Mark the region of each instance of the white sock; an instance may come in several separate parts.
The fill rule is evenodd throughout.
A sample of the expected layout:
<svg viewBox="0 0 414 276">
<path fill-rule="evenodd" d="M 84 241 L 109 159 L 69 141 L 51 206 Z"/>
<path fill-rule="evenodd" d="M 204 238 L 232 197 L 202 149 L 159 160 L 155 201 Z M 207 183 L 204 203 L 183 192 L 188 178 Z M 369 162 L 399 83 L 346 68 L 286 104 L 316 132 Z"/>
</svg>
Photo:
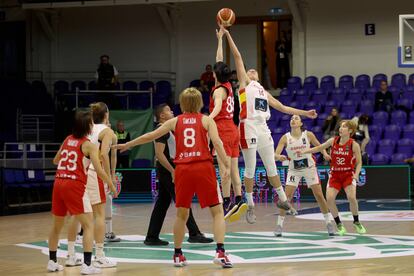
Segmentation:
<svg viewBox="0 0 414 276">
<path fill-rule="evenodd" d="M 285 221 L 285 216 L 283 216 L 279 215 L 278 218 L 277 225 L 278 225 L 282 227 L 283 227 L 284 219 Z"/>
<path fill-rule="evenodd" d="M 254 206 L 253 193 L 248 193 L 246 192 L 247 205 L 248 204 L 250 206 Z"/>
<path fill-rule="evenodd" d="M 70 256 L 74 256 L 75 254 L 75 242 L 73 241 L 68 241 L 68 255 Z"/>
<path fill-rule="evenodd" d="M 109 193 L 107 196 L 107 199 L 105 205 L 105 211 L 106 217 L 105 219 L 106 233 L 110 233 L 113 232 L 112 229 L 112 197 Z"/>
<path fill-rule="evenodd" d="M 329 224 L 330 222 L 330 220 L 329 213 L 324 213 L 326 214 L 323 214 L 325 221 L 326 224 Z"/>
<path fill-rule="evenodd" d="M 282 186 L 275 188 L 276 191 L 278 195 L 280 200 L 283 202 L 287 201 L 287 198 Z"/>
<path fill-rule="evenodd" d="M 95 254 L 97 258 L 104 257 L 104 244 L 102 243 L 96 243 L 95 246 Z"/>
<path fill-rule="evenodd" d="M 105 222 L 106 233 L 110 233 L 113 232 L 112 229 L 112 218 L 107 218 L 106 217 Z"/>
</svg>

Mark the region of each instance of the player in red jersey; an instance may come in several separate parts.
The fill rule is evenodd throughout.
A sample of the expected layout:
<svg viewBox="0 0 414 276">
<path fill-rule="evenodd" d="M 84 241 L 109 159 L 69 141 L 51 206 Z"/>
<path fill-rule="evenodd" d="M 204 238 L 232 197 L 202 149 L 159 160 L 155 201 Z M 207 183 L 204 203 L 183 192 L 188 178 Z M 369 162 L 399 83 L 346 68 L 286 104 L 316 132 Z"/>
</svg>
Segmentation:
<svg viewBox="0 0 414 276">
<path fill-rule="evenodd" d="M 347 197 L 354 220 L 353 224 L 356 231 L 360 234 L 365 234 L 366 230 L 363 225 L 359 222 L 358 211 L 358 202 L 356 196 L 356 187 L 362 165 L 360 145 L 351 138 L 355 133 L 357 128 L 356 122 L 347 120 L 341 122 L 339 130 L 339 136 L 330 139 L 321 145 L 302 152 L 301 154 L 315 153 L 331 147 L 331 165 L 329 178 L 326 193 L 327 202 L 331 213 L 337 225 L 339 235 L 343 235 L 346 234 L 346 229 L 340 220 L 338 210 L 335 202 L 337 195 L 343 188 Z"/>
<path fill-rule="evenodd" d="M 112 184 L 111 178 L 106 174 L 101 165 L 98 147 L 88 140 L 87 135 L 90 134 L 93 126 L 92 117 L 92 113 L 89 111 L 77 111 L 75 117 L 75 126 L 72 134 L 66 138 L 56 155 L 53 161 L 57 168 L 53 190 L 52 205 L 52 212 L 54 220 L 54 224 L 50 233 L 48 241 L 49 247 L 49 261 L 47 267 L 48 271 L 52 272 L 63 270 L 63 266 L 59 265 L 57 261 L 57 247 L 60 233 L 64 223 L 64 219 L 67 214 L 73 215 L 81 224 L 84 232 L 83 234 L 84 262 L 81 268 L 81 274 L 93 274 L 100 273 L 100 269 L 94 267 L 91 263 L 93 240 L 93 223 L 92 208 L 86 188 L 88 166 L 91 161 L 100 177 L 108 183 Z"/>
<path fill-rule="evenodd" d="M 229 81 L 231 75 L 231 71 L 227 64 L 223 62 L 222 38 L 224 33 L 221 30 L 217 32 L 218 45 L 216 57 L 216 62 L 214 65 L 214 77 L 216 82 L 210 95 L 209 117 L 213 119 L 216 123 L 219 135 L 224 147 L 226 154 L 225 161 L 219 157 L 217 160 L 221 177 L 223 177 L 224 163 L 230 161 L 230 170 L 231 178 L 225 181 L 221 181 L 223 197 L 224 199 L 223 206 L 225 219 L 229 219 L 231 222 L 239 220 L 242 215 L 247 211 L 247 204 L 242 201 L 241 182 L 238 165 L 239 149 L 239 131 L 233 120 L 234 106 L 234 96 L 231 83 Z M 231 203 L 230 194 L 231 183 L 233 185 L 235 200 L 235 204 Z"/>
<path fill-rule="evenodd" d="M 214 263 L 220 265 L 224 268 L 231 268 L 232 264 L 225 253 L 224 246 L 225 224 L 222 204 L 222 200 L 219 189 L 208 143 L 208 137 L 210 138 L 219 157 L 224 161 L 226 154 L 223 145 L 218 135 L 217 128 L 214 120 L 200 113 L 202 105 L 202 97 L 200 92 L 194 88 L 187 88 L 180 95 L 180 104 L 183 114 L 175 118 L 170 119 L 157 129 L 141 136 L 125 144 L 120 144 L 113 147 L 124 151 L 134 146 L 151 142 L 160 137 L 166 134 L 170 131 L 174 131 L 176 142 L 176 153 L 174 161 L 176 165 L 175 172 L 175 185 L 177 213 L 174 228 L 174 244 L 175 248 L 174 257 L 174 266 L 181 267 L 187 264 L 186 259 L 183 254 L 181 248 L 182 242 L 184 238 L 185 227 L 189 214 L 189 210 L 194 194 L 196 194 L 202 208 L 209 207 L 213 218 L 214 237 L 217 243 L 216 254 L 214 259 Z M 229 170 L 230 166 L 229 162 L 225 162 L 223 172 L 223 181 L 229 177 Z"/>
</svg>

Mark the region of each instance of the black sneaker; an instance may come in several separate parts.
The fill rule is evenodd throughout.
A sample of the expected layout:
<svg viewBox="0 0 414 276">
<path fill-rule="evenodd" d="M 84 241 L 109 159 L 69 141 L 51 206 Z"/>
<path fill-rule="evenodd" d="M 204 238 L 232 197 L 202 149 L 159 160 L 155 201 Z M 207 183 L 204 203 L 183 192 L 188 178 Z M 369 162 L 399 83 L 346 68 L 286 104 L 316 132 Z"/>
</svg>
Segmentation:
<svg viewBox="0 0 414 276">
<path fill-rule="evenodd" d="M 190 243 L 212 243 L 214 240 L 210 238 L 205 237 L 204 234 L 200 233 L 194 236 L 189 236 L 188 240 L 186 240 Z"/>
<path fill-rule="evenodd" d="M 168 243 L 170 242 L 159 239 L 145 239 L 144 242 L 145 245 L 150 246 L 166 246 L 170 244 Z"/>
<path fill-rule="evenodd" d="M 230 201 L 228 203 L 224 203 L 223 205 L 224 215 L 224 219 L 227 220 L 238 208 L 238 206 L 234 204 Z"/>
<path fill-rule="evenodd" d="M 116 236 L 113 232 L 108 232 L 110 233 L 106 233 L 105 236 L 105 241 L 106 243 L 111 242 L 119 242 L 122 240 Z"/>
</svg>

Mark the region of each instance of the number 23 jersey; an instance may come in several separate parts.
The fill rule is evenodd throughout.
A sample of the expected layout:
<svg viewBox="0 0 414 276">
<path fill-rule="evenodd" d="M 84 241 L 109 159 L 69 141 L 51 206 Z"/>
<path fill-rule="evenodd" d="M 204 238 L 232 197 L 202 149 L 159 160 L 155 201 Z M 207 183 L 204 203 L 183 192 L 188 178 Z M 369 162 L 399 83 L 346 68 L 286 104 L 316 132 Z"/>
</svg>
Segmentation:
<svg viewBox="0 0 414 276">
<path fill-rule="evenodd" d="M 175 164 L 181 164 L 201 161 L 210 160 L 212 161 L 212 157 L 210 153 L 208 140 L 207 137 L 207 130 L 203 127 L 202 120 L 203 115 L 200 113 L 185 113 L 178 116 L 174 134 L 175 134 L 176 146 L 176 155 L 174 161 Z"/>
</svg>

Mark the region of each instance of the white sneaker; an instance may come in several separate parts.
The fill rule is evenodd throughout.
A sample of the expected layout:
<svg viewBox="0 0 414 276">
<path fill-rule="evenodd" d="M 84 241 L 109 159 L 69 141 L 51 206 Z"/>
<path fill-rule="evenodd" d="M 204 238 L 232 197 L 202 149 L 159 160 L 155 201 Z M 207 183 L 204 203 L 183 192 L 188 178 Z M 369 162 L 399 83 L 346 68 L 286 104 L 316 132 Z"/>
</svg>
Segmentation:
<svg viewBox="0 0 414 276">
<path fill-rule="evenodd" d="M 254 206 L 248 206 L 248 208 L 246 214 L 246 219 L 249 224 L 254 224 L 256 221 L 256 216 L 254 210 Z"/>
<path fill-rule="evenodd" d="M 89 266 L 84 263 L 83 262 L 81 269 L 81 274 L 84 275 L 98 274 L 102 273 L 102 270 L 99 268 L 98 268 L 91 264 Z"/>
<path fill-rule="evenodd" d="M 282 227 L 281 225 L 277 225 L 275 230 L 274 233 L 275 237 L 282 237 L 282 230 L 283 232 Z"/>
<path fill-rule="evenodd" d="M 117 263 L 113 261 L 112 261 L 105 256 L 104 256 L 97 258 L 96 256 L 93 263 L 93 264 L 95 267 L 102 268 L 107 268 L 116 267 L 117 265 Z"/>
<path fill-rule="evenodd" d="M 65 266 L 71 267 L 75 266 L 79 266 L 83 264 L 83 260 L 81 258 L 77 258 L 76 255 L 70 256 L 68 255 L 66 260 L 65 262 Z"/>
<path fill-rule="evenodd" d="M 52 261 L 54 260 L 49 260 L 47 265 L 47 269 L 49 272 L 53 272 L 62 271 L 64 270 L 64 267 L 57 262 Z"/>
<path fill-rule="evenodd" d="M 79 235 L 78 236 L 77 234 L 75 243 L 78 244 L 83 244 L 83 236 Z"/>
</svg>

